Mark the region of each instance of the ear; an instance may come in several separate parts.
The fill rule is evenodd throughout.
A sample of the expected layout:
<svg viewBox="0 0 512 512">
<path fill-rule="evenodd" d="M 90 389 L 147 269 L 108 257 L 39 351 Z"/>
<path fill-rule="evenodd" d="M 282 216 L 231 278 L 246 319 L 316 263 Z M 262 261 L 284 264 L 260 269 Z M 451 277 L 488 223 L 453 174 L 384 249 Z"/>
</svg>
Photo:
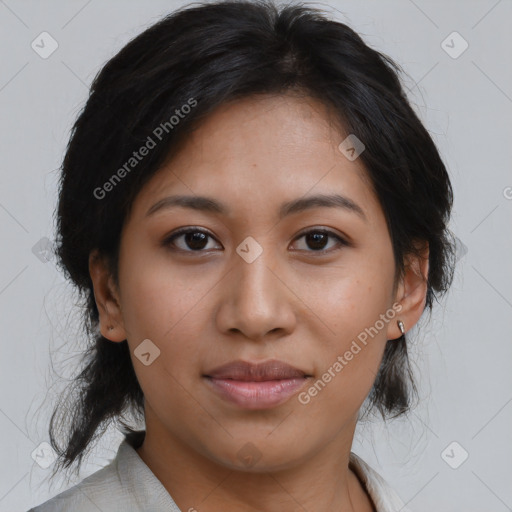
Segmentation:
<svg viewBox="0 0 512 512">
<path fill-rule="evenodd" d="M 124 341 L 126 337 L 122 315 L 122 310 L 118 291 L 108 268 L 105 257 L 101 256 L 96 248 L 89 254 L 89 271 L 93 284 L 95 301 L 99 312 L 100 331 L 103 336 L 111 341 L 118 342 Z"/>
<path fill-rule="evenodd" d="M 398 325 L 398 320 L 403 321 L 405 332 L 409 330 L 418 322 L 425 308 L 426 300 L 429 265 L 429 249 L 428 242 L 423 241 L 415 244 L 417 250 L 417 254 L 413 253 L 406 255 L 404 265 L 404 272 L 397 286 L 395 297 L 395 302 L 400 304 L 401 308 L 397 313 L 395 320 L 388 324 L 387 340 L 391 340 L 399 338 L 402 334 Z"/>
</svg>

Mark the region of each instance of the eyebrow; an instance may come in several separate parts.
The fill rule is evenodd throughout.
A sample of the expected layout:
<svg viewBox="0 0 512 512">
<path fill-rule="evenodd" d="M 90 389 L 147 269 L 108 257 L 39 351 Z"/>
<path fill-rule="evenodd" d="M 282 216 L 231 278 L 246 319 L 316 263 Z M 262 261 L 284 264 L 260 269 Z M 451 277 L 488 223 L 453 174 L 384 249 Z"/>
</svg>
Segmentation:
<svg viewBox="0 0 512 512">
<path fill-rule="evenodd" d="M 319 194 L 317 195 L 299 198 L 282 204 L 279 211 L 279 218 L 280 220 L 289 215 L 320 207 L 336 208 L 340 208 L 356 214 L 366 221 L 368 221 L 361 207 L 356 203 L 347 197 L 337 194 L 329 195 Z M 149 208 L 146 214 L 146 218 L 161 210 L 176 207 L 188 208 L 194 210 L 224 215 L 228 215 L 231 211 L 226 206 L 212 198 L 201 196 L 195 196 L 177 195 L 163 198 Z"/>
</svg>

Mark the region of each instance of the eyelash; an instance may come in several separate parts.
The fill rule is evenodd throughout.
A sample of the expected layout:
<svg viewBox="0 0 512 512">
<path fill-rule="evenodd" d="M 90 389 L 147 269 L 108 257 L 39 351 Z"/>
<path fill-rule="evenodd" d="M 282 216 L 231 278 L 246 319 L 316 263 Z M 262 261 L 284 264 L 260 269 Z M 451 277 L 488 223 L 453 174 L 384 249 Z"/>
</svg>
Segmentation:
<svg viewBox="0 0 512 512">
<path fill-rule="evenodd" d="M 305 251 L 319 255 L 323 255 L 340 249 L 340 247 L 347 247 L 351 245 L 349 242 L 334 232 L 323 228 L 314 228 L 300 234 L 293 240 L 296 241 L 312 233 L 319 233 L 328 236 L 337 240 L 339 247 L 335 248 L 320 250 L 307 250 Z M 180 236 L 192 233 L 202 233 L 215 240 L 216 240 L 210 233 L 202 229 L 193 227 L 189 227 L 180 229 L 164 240 L 162 246 L 169 247 L 173 250 L 189 253 L 201 253 L 208 252 L 202 249 L 198 250 L 186 250 L 173 247 L 175 239 L 179 238 Z"/>
</svg>

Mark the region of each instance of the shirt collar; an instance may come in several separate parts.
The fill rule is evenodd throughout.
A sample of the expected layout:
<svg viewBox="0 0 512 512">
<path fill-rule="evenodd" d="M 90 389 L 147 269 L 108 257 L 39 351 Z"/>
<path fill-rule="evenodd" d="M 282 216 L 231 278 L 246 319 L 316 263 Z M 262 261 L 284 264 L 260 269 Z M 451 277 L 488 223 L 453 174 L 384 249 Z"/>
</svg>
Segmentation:
<svg viewBox="0 0 512 512">
<path fill-rule="evenodd" d="M 376 471 L 359 457 L 355 453 L 351 452 L 349 462 L 349 466 L 358 477 L 365 488 L 373 503 L 375 509 L 379 512 L 408 512 L 408 510 L 403 502 L 393 489 L 387 483 L 377 471 Z"/>
<path fill-rule="evenodd" d="M 140 508 L 140 510 L 165 510 L 171 512 L 181 512 L 179 508 L 163 485 L 145 463 L 136 451 L 142 442 L 146 432 L 142 431 L 128 434 L 119 446 L 115 462 L 119 480 L 123 488 L 129 490 L 132 498 Z"/>
</svg>

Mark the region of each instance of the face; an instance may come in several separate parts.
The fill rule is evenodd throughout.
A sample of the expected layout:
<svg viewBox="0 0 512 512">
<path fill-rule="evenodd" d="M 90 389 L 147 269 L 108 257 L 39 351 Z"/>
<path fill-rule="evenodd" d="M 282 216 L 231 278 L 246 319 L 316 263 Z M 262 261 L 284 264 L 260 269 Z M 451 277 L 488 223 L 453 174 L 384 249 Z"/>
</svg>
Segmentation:
<svg viewBox="0 0 512 512">
<path fill-rule="evenodd" d="M 359 409 L 372 386 L 388 339 L 399 338 L 397 300 L 405 288 L 394 289 L 395 270 L 392 246 L 383 211 L 370 185 L 359 158 L 351 162 L 337 147 L 346 136 L 330 124 L 326 108 L 315 100 L 285 96 L 265 96 L 228 103 L 217 110 L 189 138 L 179 154 L 165 165 L 139 193 L 122 232 L 116 304 L 109 305 L 110 319 L 102 312 L 102 333 L 114 341 L 128 341 L 136 374 L 145 396 L 147 428 L 226 467 L 248 470 L 247 457 L 262 457 L 254 472 L 293 466 L 324 450 L 330 442 L 350 444 Z M 217 203 L 199 203 L 194 207 L 162 200 L 177 196 L 206 197 Z M 236 364 L 223 372 L 216 370 L 230 362 L 256 364 L 272 361 L 270 365 L 258 371 Z M 341 196 L 327 204 L 309 200 L 316 196 Z M 115 331 L 107 331 L 106 324 L 115 317 Z"/>
</svg>

